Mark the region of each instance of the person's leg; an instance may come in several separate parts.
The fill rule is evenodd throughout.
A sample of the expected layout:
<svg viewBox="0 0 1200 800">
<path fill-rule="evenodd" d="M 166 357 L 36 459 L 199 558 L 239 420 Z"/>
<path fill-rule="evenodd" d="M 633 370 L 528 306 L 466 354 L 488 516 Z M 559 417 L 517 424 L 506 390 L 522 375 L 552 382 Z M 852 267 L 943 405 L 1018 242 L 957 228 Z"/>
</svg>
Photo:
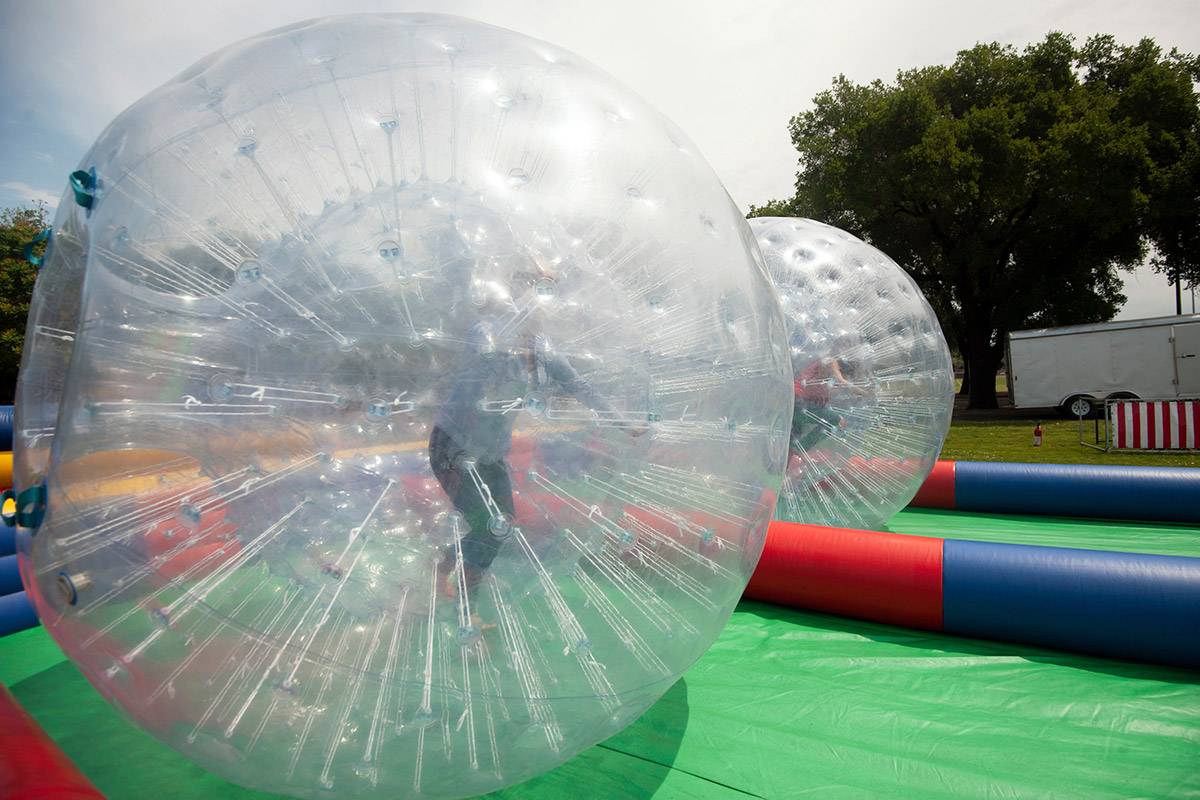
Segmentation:
<svg viewBox="0 0 1200 800">
<path fill-rule="evenodd" d="M 806 414 L 806 405 L 797 399 L 794 404 L 790 437 L 790 449 L 794 451 L 799 449 L 810 424 Z"/>
<path fill-rule="evenodd" d="M 458 507 L 456 499 L 463 489 L 462 478 L 456 466 L 461 460 L 464 451 L 440 428 L 435 426 L 431 433 L 428 453 L 432 471 L 449 499 Z"/>
<path fill-rule="evenodd" d="M 805 421 L 804 430 L 800 436 L 796 436 L 796 425 L 793 426 L 793 434 L 792 445 L 793 449 L 809 450 L 836 430 L 840 422 L 841 418 L 839 413 L 824 406 L 810 406 L 804 410 Z"/>
<path fill-rule="evenodd" d="M 499 551 L 505 537 L 492 532 L 490 525 L 498 510 L 511 517 L 515 512 L 508 466 L 505 460 L 491 463 L 475 462 L 464 463 L 464 452 L 445 432 L 435 427 L 431 435 L 429 452 L 431 468 L 453 505 L 463 516 L 467 529 L 457 548 L 453 544 L 442 549 L 443 560 L 439 572 L 444 576 L 449 575 L 457 563 L 456 553 L 461 551 L 463 573 L 468 591 L 473 592 Z"/>
<path fill-rule="evenodd" d="M 493 520 L 499 511 L 508 516 L 508 520 L 499 524 L 508 526 L 515 511 L 510 478 L 506 461 L 502 460 L 494 463 L 475 463 L 473 468 L 475 476 L 464 475 L 463 479 L 470 487 L 465 489 L 463 494 L 472 493 L 469 503 L 472 512 L 463 511 L 468 523 L 469 531 L 461 543 L 463 566 L 467 586 L 470 591 L 480 582 L 496 556 L 507 534 L 505 529 L 492 530 Z M 487 498 L 474 479 L 476 475 L 486 489 Z"/>
<path fill-rule="evenodd" d="M 470 528 L 472 518 L 479 516 L 476 504 L 472 504 L 473 494 L 465 491 L 469 477 L 461 474 L 460 467 L 464 452 L 442 429 L 435 426 L 431 433 L 428 452 L 432 471 L 446 495 Z M 440 549 L 441 559 L 437 571 L 439 584 L 438 589 L 452 596 L 454 592 L 453 584 L 449 583 L 449 576 L 457 564 L 457 548 L 453 543 Z"/>
</svg>

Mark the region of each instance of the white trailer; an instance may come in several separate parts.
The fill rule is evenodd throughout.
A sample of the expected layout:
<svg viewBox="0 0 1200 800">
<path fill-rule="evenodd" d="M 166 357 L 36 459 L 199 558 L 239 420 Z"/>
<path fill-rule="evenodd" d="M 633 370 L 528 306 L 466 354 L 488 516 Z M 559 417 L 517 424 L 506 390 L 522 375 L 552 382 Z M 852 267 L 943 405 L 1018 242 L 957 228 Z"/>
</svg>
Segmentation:
<svg viewBox="0 0 1200 800">
<path fill-rule="evenodd" d="M 1179 397 L 1200 397 L 1200 314 L 1010 332 L 1006 346 L 1008 391 L 1015 407 L 1053 407 L 1068 417 L 1091 416 L 1109 399 L 1171 399 Z"/>
</svg>

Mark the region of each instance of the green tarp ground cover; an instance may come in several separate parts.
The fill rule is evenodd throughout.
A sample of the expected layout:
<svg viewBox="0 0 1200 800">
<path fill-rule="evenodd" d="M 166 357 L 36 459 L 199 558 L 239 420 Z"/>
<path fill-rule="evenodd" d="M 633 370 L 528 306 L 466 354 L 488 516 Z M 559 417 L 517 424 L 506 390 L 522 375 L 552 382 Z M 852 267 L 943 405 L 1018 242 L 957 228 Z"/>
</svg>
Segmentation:
<svg viewBox="0 0 1200 800">
<path fill-rule="evenodd" d="M 1008 643 L 963 639 L 744 601 L 716 643 L 650 711 L 626 730 L 549 773 L 492 797 L 526 800 L 575 796 L 592 798 L 891 797 L 936 798 L 1152 798 L 1200 796 L 1200 672 L 1107 660 Z M 109 798 L 267 798 L 212 776 L 123 722 L 62 656 L 42 629 L 0 639 L 0 678 Z M 1200 556 L 1200 529 L 1054 520 L 1039 520 L 909 511 L 892 522 L 892 531 L 953 537 Z"/>
<path fill-rule="evenodd" d="M 889 521 L 885 529 L 894 533 L 991 542 L 1145 553 L 1178 556 L 1200 556 L 1200 527 L 1187 527 L 1149 522 L 1104 521 L 1012 515 L 979 514 L 923 509 L 906 509 Z M 1200 503 L 1196 515 L 1200 519 Z"/>
</svg>

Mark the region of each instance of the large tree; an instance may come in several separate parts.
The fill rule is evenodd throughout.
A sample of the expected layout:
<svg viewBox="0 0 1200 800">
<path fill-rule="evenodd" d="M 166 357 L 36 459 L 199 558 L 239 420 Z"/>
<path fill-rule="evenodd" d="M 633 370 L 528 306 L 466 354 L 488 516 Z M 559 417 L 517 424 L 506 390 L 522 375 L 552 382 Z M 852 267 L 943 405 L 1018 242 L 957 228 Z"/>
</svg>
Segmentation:
<svg viewBox="0 0 1200 800">
<path fill-rule="evenodd" d="M 1102 36 L 1077 49 L 1069 36 L 1055 32 L 1023 51 L 997 44 L 982 44 L 960 53 L 953 64 L 901 72 L 893 84 L 856 85 L 842 76 L 814 100 L 814 108 L 791 119 L 790 132 L 801 159 L 794 198 L 753 209 L 751 215 L 789 213 L 823 220 L 860 235 L 903 264 L 919 283 L 966 362 L 972 408 L 997 405 L 993 377 L 1002 361 L 1005 336 L 1010 330 L 1111 319 L 1124 300 L 1116 269 L 1140 263 L 1148 241 L 1156 244 L 1161 257 L 1178 265 L 1197 255 L 1178 242 L 1194 241 L 1200 221 L 1164 211 L 1166 190 L 1195 199 L 1195 182 L 1188 184 L 1182 153 L 1195 152 L 1177 142 L 1195 141 L 1197 99 L 1191 83 L 1197 60 L 1174 53 L 1164 59 L 1152 42 L 1124 49 Z"/>
<path fill-rule="evenodd" d="M 37 269 L 25 256 L 24 249 L 47 225 L 47 213 L 44 208 L 10 208 L 0 212 L 0 403 L 12 404 L 14 395 L 26 325 Z M 34 255 L 39 256 L 44 250 L 44 244 L 34 247 Z"/>
<path fill-rule="evenodd" d="M 1086 85 L 1110 93 L 1115 101 L 1114 116 L 1144 129 L 1151 172 L 1148 183 L 1149 201 L 1145 218 L 1144 234 L 1153 247 L 1152 265 L 1179 284 L 1200 285 L 1200 113 L 1194 84 L 1200 80 L 1200 58 L 1173 50 L 1165 55 L 1153 41 L 1145 38 L 1135 46 L 1120 46 L 1111 35 L 1091 38 L 1081 49 L 1080 60 Z"/>
</svg>

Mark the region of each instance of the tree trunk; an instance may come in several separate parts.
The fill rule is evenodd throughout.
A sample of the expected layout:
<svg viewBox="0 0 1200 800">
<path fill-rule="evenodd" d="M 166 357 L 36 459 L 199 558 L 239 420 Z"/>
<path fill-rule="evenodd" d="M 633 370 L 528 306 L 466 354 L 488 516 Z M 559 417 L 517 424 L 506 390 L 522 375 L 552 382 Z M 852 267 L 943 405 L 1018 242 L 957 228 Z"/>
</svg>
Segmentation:
<svg viewBox="0 0 1200 800">
<path fill-rule="evenodd" d="M 971 378 L 968 397 L 968 409 L 989 409 L 998 408 L 995 379 L 1001 360 L 1001 352 L 995 348 L 984 346 L 971 348 L 969 359 L 966 369 Z"/>
</svg>

